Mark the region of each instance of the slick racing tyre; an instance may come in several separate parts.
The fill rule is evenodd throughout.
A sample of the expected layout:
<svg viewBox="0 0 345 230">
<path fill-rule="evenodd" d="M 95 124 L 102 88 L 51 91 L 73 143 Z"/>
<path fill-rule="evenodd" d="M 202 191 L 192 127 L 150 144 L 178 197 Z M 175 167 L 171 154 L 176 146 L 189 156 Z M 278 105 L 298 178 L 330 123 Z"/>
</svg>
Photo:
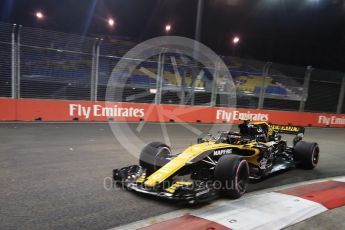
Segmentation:
<svg viewBox="0 0 345 230">
<path fill-rule="evenodd" d="M 218 163 L 215 168 L 214 175 L 215 180 L 221 184 L 221 191 L 225 196 L 236 199 L 242 196 L 246 191 L 249 179 L 249 166 L 246 160 L 241 157 L 234 155 L 224 155 L 219 159 Z"/>
<path fill-rule="evenodd" d="M 139 160 L 139 165 L 146 169 L 146 175 L 148 176 L 150 175 L 168 162 L 167 157 L 171 155 L 171 152 L 170 147 L 163 143 L 159 142 L 152 142 L 145 146 L 141 152 Z"/>
<path fill-rule="evenodd" d="M 294 160 L 296 161 L 297 165 L 303 168 L 307 169 L 311 169 L 315 168 L 319 160 L 319 156 L 320 152 L 319 147 L 317 143 L 312 142 L 298 141 L 294 147 L 294 152 L 293 150 L 294 156 Z"/>
</svg>

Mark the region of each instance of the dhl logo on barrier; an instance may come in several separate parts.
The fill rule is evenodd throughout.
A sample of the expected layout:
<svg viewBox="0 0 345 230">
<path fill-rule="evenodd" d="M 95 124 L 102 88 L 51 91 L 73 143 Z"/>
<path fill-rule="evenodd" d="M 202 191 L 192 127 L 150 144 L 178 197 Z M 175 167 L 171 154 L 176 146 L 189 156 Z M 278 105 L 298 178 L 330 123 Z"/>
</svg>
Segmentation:
<svg viewBox="0 0 345 230">
<path fill-rule="evenodd" d="M 32 121 L 36 120 L 49 121 L 70 121 L 74 120 L 87 121 L 105 121 L 109 120 L 118 121 L 138 121 L 161 122 L 182 122 L 191 123 L 195 122 L 208 123 L 232 123 L 239 124 L 241 119 L 249 119 L 253 121 L 262 121 L 282 125 L 274 128 L 282 131 L 291 132 L 300 132 L 297 126 L 345 127 L 345 114 L 329 114 L 264 110 L 250 109 L 191 106 L 171 105 L 162 105 L 134 103 L 120 103 L 100 102 L 78 101 L 20 99 L 14 99 L 2 98 L 0 101 L 0 121 Z"/>
</svg>

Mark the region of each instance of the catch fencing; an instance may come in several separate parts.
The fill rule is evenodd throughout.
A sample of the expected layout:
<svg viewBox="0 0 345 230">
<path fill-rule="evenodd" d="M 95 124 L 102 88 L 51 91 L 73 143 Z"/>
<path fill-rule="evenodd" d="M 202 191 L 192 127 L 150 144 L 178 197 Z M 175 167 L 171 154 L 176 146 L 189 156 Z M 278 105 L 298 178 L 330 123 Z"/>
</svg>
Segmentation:
<svg viewBox="0 0 345 230">
<path fill-rule="evenodd" d="M 59 100 L 108 101 L 122 102 L 220 107 L 229 107 L 234 106 L 224 99 L 233 96 L 236 91 L 236 103 L 239 108 L 295 111 L 306 112 L 345 113 L 345 104 L 344 100 L 345 82 L 344 73 L 317 69 L 310 66 L 306 67 L 300 67 L 268 62 L 263 62 L 235 57 L 221 57 L 231 74 L 232 79 L 228 79 L 215 73 L 216 66 L 206 66 L 192 60 L 187 56 L 162 51 L 159 55 L 153 56 L 146 60 L 126 60 L 129 66 L 126 70 L 120 73 L 113 71 L 115 66 L 122 60 L 127 51 L 134 47 L 138 42 L 110 37 L 88 37 L 9 24 L 0 23 L 0 97 L 19 99 L 55 99 Z M 109 97 L 107 91 L 122 92 L 115 97 Z M 115 83 L 109 84 L 109 79 L 115 79 Z"/>
</svg>

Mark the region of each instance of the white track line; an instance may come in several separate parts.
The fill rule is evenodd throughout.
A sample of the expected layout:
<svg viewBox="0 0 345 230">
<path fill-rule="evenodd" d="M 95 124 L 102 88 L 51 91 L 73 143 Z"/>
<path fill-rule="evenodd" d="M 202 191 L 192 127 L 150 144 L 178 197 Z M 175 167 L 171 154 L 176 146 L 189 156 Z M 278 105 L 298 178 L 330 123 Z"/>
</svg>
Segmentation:
<svg viewBox="0 0 345 230">
<path fill-rule="evenodd" d="M 339 178 L 334 178 L 333 180 L 341 182 L 345 182 L 345 177 L 337 177 Z"/>
</svg>

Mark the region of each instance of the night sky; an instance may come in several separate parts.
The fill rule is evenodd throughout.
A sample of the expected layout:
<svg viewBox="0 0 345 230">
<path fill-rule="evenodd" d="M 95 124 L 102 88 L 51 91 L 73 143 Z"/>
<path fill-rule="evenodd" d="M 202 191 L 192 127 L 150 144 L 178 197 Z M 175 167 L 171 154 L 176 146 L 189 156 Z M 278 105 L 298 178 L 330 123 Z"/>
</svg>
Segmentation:
<svg viewBox="0 0 345 230">
<path fill-rule="evenodd" d="M 202 28 L 202 42 L 218 53 L 224 55 L 236 55 L 241 57 L 303 66 L 310 65 L 319 68 L 324 68 L 345 71 L 345 0 L 205 0 L 204 13 Z M 165 34 L 164 27 L 168 22 L 173 26 L 170 34 L 194 38 L 197 0 L 1 0 L 1 21 L 15 23 L 23 25 L 79 34 L 108 34 L 127 37 L 139 41 Z M 114 30 L 109 29 L 106 23 L 107 17 L 114 17 L 116 25 Z M 40 9 L 46 16 L 45 20 L 38 22 L 35 17 L 35 12 Z M 234 35 L 240 36 L 241 40 L 239 45 L 234 50 L 231 40 Z"/>
</svg>

